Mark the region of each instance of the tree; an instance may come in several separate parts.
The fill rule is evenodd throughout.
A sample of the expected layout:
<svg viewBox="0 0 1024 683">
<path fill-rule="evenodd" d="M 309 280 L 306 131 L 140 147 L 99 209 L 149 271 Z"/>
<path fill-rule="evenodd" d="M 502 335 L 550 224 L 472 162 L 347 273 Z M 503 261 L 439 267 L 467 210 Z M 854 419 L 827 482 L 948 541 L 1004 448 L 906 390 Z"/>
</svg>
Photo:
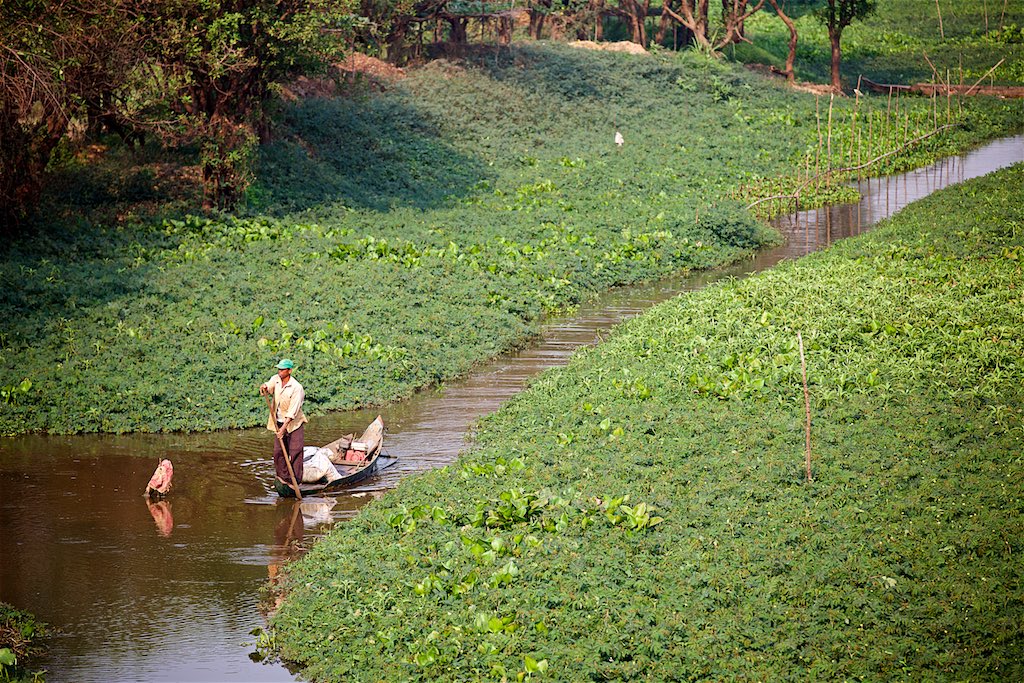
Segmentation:
<svg viewBox="0 0 1024 683">
<path fill-rule="evenodd" d="M 174 143 L 193 142 L 200 144 L 204 203 L 208 207 L 234 204 L 247 185 L 251 158 L 258 142 L 269 134 L 266 106 L 272 95 L 274 84 L 324 68 L 331 60 L 340 57 L 356 22 L 350 3 L 327 0 L 137 0 L 147 23 L 153 29 L 152 53 L 154 82 L 160 87 L 159 99 L 168 114 L 157 126 L 164 138 Z"/>
<path fill-rule="evenodd" d="M 67 134 L 72 119 L 90 116 L 99 121 L 112 112 L 113 97 L 132 77 L 141 54 L 143 39 L 134 13 L 126 0 L 6 0 L 2 3 L 4 19 L 0 24 L 0 233 L 12 234 L 20 230 L 39 200 L 45 171 L 53 152 Z"/>
<path fill-rule="evenodd" d="M 841 91 L 841 77 L 840 73 L 841 59 L 841 37 L 843 30 L 856 19 L 864 19 L 875 11 L 876 0 L 827 0 L 826 5 L 822 7 L 815 13 L 818 18 L 827 28 L 831 45 L 831 87 L 837 92 Z"/>
<path fill-rule="evenodd" d="M 780 7 L 777 0 L 768 0 L 777 15 L 787 27 L 790 33 L 790 39 L 788 45 L 788 50 L 785 68 L 783 73 L 791 84 L 795 79 L 794 64 L 796 51 L 798 40 L 798 35 L 795 23 L 792 18 L 785 13 L 784 8 Z"/>
<path fill-rule="evenodd" d="M 743 28 L 745 20 L 761 9 L 766 0 L 759 0 L 751 5 L 751 0 L 730 0 L 722 3 L 722 14 L 723 32 L 715 37 L 709 34 L 709 0 L 665 0 L 662 11 L 689 31 L 692 35 L 698 47 L 712 53 L 717 52 L 727 45 L 743 40 Z"/>
</svg>

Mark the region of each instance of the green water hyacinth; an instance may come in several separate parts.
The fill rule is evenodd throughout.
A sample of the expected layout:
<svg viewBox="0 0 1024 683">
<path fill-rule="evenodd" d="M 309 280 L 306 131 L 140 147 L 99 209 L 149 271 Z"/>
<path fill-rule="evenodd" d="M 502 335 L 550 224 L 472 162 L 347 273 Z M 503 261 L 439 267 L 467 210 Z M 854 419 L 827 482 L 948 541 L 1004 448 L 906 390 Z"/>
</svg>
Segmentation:
<svg viewBox="0 0 1024 683">
<path fill-rule="evenodd" d="M 1024 252 L 1024 164 L 919 201 L 873 231 L 747 279 L 683 295 L 621 325 L 604 344 L 578 352 L 567 367 L 546 373 L 479 426 L 473 446 L 451 466 L 412 477 L 333 531 L 287 571 L 284 602 L 271 624 L 282 654 L 313 680 L 359 677 L 377 680 L 507 680 L 530 675 L 548 680 L 887 680 L 895 678 L 1015 680 L 1024 674 L 1019 614 L 1024 604 L 1020 566 L 1024 525 L 1019 510 L 1024 413 L 1024 343 L 1018 333 L 1024 318 L 1020 253 Z M 796 333 L 803 338 L 811 403 L 814 482 L 804 479 L 804 402 Z M 372 564 L 374 574 L 355 592 L 335 583 Z M 359 646 L 343 650 L 323 646 L 323 632 Z M 710 391 L 689 378 L 707 378 Z"/>
</svg>

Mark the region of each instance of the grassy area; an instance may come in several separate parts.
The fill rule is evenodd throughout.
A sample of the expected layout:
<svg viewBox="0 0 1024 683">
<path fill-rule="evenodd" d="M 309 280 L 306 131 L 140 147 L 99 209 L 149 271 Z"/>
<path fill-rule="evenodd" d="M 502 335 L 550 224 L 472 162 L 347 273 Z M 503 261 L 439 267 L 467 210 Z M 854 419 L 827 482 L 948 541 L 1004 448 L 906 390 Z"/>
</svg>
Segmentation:
<svg viewBox="0 0 1024 683">
<path fill-rule="evenodd" d="M 881 83 L 931 82 L 934 73 L 928 58 L 939 72 L 940 79 L 970 85 L 983 78 L 1001 60 L 1005 60 L 982 82 L 1003 85 L 1024 85 L 1024 5 L 1018 2 L 1003 3 L 995 0 L 905 0 L 877 3 L 877 11 L 865 21 L 854 22 L 843 32 L 842 47 L 844 83 L 852 89 L 861 75 Z M 795 67 L 800 78 L 821 82 L 830 80 L 830 49 L 826 29 L 809 13 L 806 2 L 787 3 L 787 11 L 797 19 L 799 42 Z M 741 45 L 726 51 L 742 61 L 754 61 L 784 66 L 789 36 L 788 29 L 770 12 L 760 12 L 749 21 L 747 35 L 754 45 Z"/>
<path fill-rule="evenodd" d="M 16 683 L 26 682 L 41 683 L 45 672 L 30 672 L 27 662 L 41 653 L 40 639 L 48 633 L 46 625 L 37 621 L 33 615 L 17 609 L 6 603 L 0 602 L 0 676 L 5 682 Z"/>
<path fill-rule="evenodd" d="M 273 641 L 314 680 L 768 680 L 1020 680 L 1024 675 L 1022 506 L 1024 419 L 1024 295 L 1024 166 L 1017 166 L 919 201 L 871 233 L 762 274 L 679 297 L 621 326 L 607 343 L 577 354 L 568 367 L 543 374 L 528 390 L 483 423 L 476 445 L 450 467 L 412 478 L 320 542 L 287 572 L 285 603 L 272 621 Z M 804 407 L 798 332 L 804 341 L 813 421 L 813 484 L 804 481 Z"/>
<path fill-rule="evenodd" d="M 541 44 L 472 55 L 466 61 L 430 63 L 382 95 L 303 101 L 284 108 L 276 142 L 264 149 L 247 208 L 234 216 L 188 217 L 181 202 L 167 203 L 161 167 L 143 153 L 140 167 L 117 172 L 128 157 L 65 164 L 37 235 L 6 244 L 0 264 L 0 369 L 0 433 L 200 430 L 261 424 L 264 407 L 254 392 L 279 356 L 295 357 L 312 413 L 384 403 L 465 372 L 475 363 L 524 342 L 545 312 L 563 310 L 608 287 L 729 262 L 775 238 L 741 208 L 751 197 L 798 185 L 813 159 L 825 169 L 818 129 L 826 117 L 826 104 L 736 67 L 691 53 L 636 57 Z M 853 134 L 875 119 L 872 149 L 891 148 L 935 123 L 929 101 L 908 102 L 883 125 L 884 99 L 846 100 L 834 104 L 834 167 L 867 152 L 868 144 Z M 948 115 L 957 127 L 885 162 L 879 172 L 916 164 L 1020 128 L 1019 103 L 973 101 Z M 804 205 L 844 194 L 834 184 L 804 194 Z M 626 138 L 620 149 L 612 141 L 616 129 Z"/>
</svg>

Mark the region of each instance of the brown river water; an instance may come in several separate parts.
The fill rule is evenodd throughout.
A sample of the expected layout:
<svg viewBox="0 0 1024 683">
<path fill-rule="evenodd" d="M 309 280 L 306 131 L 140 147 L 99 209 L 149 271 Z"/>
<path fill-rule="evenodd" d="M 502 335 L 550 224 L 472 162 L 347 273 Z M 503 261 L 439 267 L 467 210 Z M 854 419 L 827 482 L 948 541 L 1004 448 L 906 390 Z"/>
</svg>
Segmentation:
<svg viewBox="0 0 1024 683">
<path fill-rule="evenodd" d="M 549 321 L 536 344 L 481 366 L 471 376 L 382 409 L 333 414 L 315 419 L 306 430 L 307 444 L 323 444 L 343 433 L 361 430 L 379 411 L 387 424 L 386 451 L 398 458 L 395 464 L 358 488 L 301 503 L 279 499 L 268 485 L 273 473 L 270 434 L 262 429 L 199 434 L 58 437 L 34 435 L 0 440 L 0 600 L 30 611 L 58 629 L 42 662 L 49 681 L 290 681 L 296 678 L 283 664 L 252 662 L 252 629 L 265 625 L 259 607 L 260 589 L 283 562 L 296 556 L 335 522 L 352 517 L 363 503 L 395 486 L 405 476 L 454 461 L 474 420 L 496 409 L 541 370 L 565 364 L 575 349 L 598 342 L 612 326 L 666 299 L 729 277 L 742 277 L 864 231 L 907 204 L 945 186 L 1024 160 L 1024 136 L 1018 136 L 901 176 L 863 181 L 861 203 L 799 213 L 775 221 L 788 243 L 727 268 L 609 292 L 568 318 Z M 141 494 L 160 457 L 174 461 L 174 488 L 166 502 L 150 506 Z"/>
</svg>

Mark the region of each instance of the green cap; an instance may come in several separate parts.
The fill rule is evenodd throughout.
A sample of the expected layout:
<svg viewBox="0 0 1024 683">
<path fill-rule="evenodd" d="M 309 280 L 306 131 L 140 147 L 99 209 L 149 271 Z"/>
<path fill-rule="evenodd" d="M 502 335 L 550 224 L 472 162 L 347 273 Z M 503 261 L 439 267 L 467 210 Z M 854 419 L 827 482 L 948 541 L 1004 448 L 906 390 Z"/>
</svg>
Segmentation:
<svg viewBox="0 0 1024 683">
<path fill-rule="evenodd" d="M 282 359 L 276 366 L 276 368 L 281 369 L 293 369 L 295 366 L 294 362 L 290 359 Z"/>
</svg>

